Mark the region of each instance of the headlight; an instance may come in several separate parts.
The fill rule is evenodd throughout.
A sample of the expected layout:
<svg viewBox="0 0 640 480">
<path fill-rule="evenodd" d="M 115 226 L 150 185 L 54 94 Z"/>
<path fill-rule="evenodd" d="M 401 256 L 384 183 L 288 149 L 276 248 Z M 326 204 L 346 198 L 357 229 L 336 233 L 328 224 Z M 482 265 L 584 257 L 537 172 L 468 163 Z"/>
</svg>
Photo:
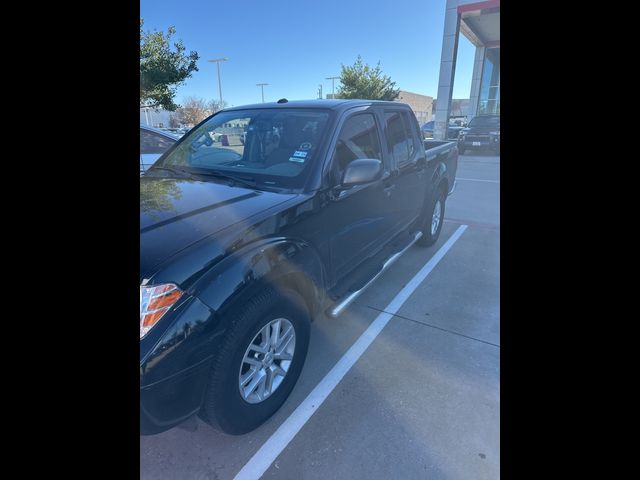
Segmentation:
<svg viewBox="0 0 640 480">
<path fill-rule="evenodd" d="M 183 292 L 174 284 L 165 284 L 153 286 L 140 286 L 140 339 L 142 339 L 148 332 L 177 301 L 182 296 Z"/>
</svg>

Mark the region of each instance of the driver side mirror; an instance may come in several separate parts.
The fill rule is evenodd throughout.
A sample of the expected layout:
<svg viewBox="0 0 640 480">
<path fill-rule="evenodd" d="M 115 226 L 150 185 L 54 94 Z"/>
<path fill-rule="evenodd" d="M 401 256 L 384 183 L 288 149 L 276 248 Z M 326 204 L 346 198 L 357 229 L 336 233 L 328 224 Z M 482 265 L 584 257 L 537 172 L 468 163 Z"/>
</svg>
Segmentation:
<svg viewBox="0 0 640 480">
<path fill-rule="evenodd" d="M 382 162 L 378 159 L 370 159 L 357 159 L 348 164 L 348 165 L 344 172 L 341 183 L 340 188 L 348 188 L 357 185 L 367 184 L 379 179 L 382 175 Z"/>
</svg>

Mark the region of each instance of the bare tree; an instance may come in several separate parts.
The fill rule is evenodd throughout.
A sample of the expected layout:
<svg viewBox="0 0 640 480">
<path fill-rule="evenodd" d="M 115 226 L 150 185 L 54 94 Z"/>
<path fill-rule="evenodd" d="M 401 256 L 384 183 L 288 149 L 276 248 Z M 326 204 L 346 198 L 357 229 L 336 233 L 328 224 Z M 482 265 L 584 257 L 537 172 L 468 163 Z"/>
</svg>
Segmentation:
<svg viewBox="0 0 640 480">
<path fill-rule="evenodd" d="M 187 98 L 183 101 L 183 105 L 176 110 L 175 118 L 175 122 L 185 126 L 192 127 L 200 122 L 210 115 L 219 111 L 228 106 L 226 101 L 221 102 L 218 100 L 207 101 L 198 97 L 192 96 Z M 174 116 L 172 115 L 169 120 L 174 122 Z"/>
<path fill-rule="evenodd" d="M 220 100 L 212 100 L 207 104 L 211 114 L 212 114 L 217 112 L 227 107 L 228 105 L 229 104 L 225 101 L 220 102 Z"/>
<path fill-rule="evenodd" d="M 169 127 L 172 128 L 179 128 L 180 126 L 180 119 L 178 114 L 176 113 L 171 113 L 169 116 Z"/>
<path fill-rule="evenodd" d="M 184 125 L 191 127 L 199 123 L 212 113 L 209 106 L 205 100 L 197 97 L 192 96 L 185 99 L 182 106 L 177 111 L 179 121 Z"/>
</svg>

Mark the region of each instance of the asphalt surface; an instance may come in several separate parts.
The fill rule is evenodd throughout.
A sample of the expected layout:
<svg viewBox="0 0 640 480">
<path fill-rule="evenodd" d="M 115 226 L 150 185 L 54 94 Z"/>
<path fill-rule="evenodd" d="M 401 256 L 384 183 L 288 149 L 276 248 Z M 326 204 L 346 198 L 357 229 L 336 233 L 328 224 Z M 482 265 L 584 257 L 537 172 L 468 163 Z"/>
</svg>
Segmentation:
<svg viewBox="0 0 640 480">
<path fill-rule="evenodd" d="M 468 227 L 395 314 L 319 407 L 264 472 L 264 479 L 390 479 L 498 479 L 500 475 L 500 408 L 499 213 L 499 157 L 480 154 L 460 156 L 455 192 L 448 198 L 442 235 L 436 245 L 428 248 L 412 247 L 336 320 L 323 316 L 313 321 L 308 356 L 298 383 L 284 406 L 265 424 L 245 436 L 225 436 L 197 419 L 159 435 L 140 438 L 141 479 L 233 479 L 271 437 L 405 286 L 463 224 Z"/>
</svg>

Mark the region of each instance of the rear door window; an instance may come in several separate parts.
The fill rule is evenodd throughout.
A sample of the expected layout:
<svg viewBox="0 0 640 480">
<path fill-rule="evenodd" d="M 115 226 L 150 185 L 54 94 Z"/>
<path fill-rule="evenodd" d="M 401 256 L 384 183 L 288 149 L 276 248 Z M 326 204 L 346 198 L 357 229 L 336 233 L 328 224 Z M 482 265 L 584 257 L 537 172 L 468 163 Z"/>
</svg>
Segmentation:
<svg viewBox="0 0 640 480">
<path fill-rule="evenodd" d="M 412 161 L 416 152 L 421 146 L 420 140 L 421 136 L 419 129 L 419 125 L 415 119 L 408 111 L 403 112 L 403 117 L 406 127 L 408 137 L 409 147 L 409 161 Z"/>
<path fill-rule="evenodd" d="M 140 154 L 162 154 L 172 146 L 175 142 L 175 140 L 170 139 L 161 135 L 141 129 L 140 132 Z"/>
<path fill-rule="evenodd" d="M 385 114 L 388 147 L 399 168 L 408 163 L 409 163 L 415 151 L 415 146 L 404 113 L 399 111 L 387 111 Z"/>
</svg>

